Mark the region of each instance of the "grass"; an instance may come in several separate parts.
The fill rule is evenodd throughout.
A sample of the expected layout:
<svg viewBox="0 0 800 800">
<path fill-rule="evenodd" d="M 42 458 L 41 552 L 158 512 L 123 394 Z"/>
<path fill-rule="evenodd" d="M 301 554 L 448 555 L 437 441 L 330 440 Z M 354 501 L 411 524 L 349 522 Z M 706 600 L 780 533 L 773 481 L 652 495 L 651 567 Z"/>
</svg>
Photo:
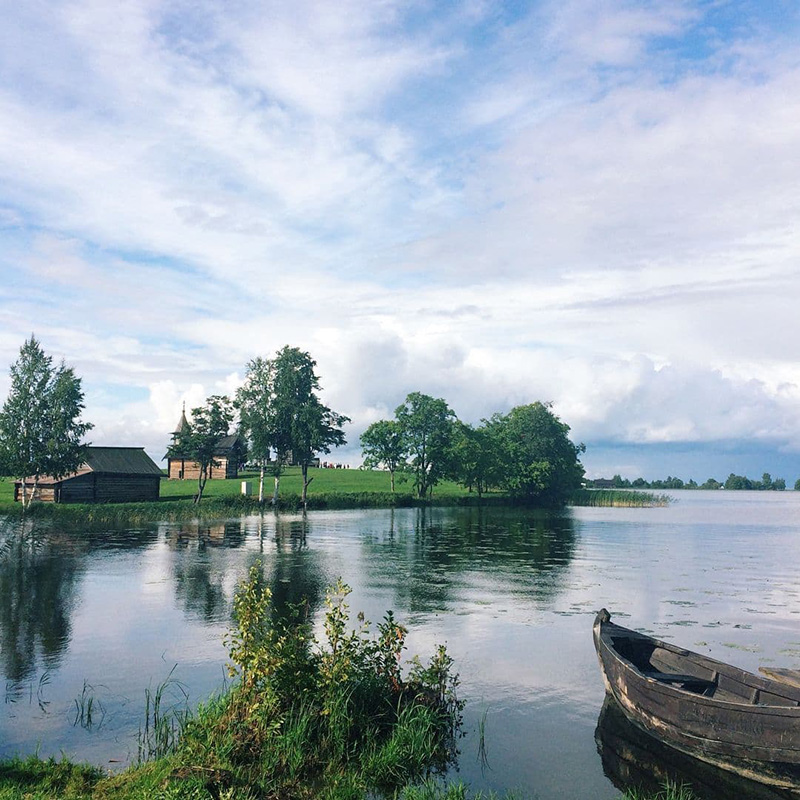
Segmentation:
<svg viewBox="0 0 800 800">
<path fill-rule="evenodd" d="M 161 480 L 161 498 L 155 502 L 106 504 L 63 504 L 35 503 L 31 510 L 34 515 L 51 516 L 67 522 L 107 524 L 133 524 L 150 521 L 194 519 L 199 517 L 216 518 L 258 512 L 260 507 L 255 496 L 244 497 L 241 493 L 241 481 L 250 481 L 253 493 L 258 491 L 258 473 L 244 472 L 237 479 L 208 481 L 202 502 L 198 507 L 191 501 L 196 491 L 196 481 Z M 503 492 L 492 492 L 480 498 L 454 482 L 444 481 L 437 485 L 430 501 L 422 501 L 415 497 L 410 481 L 400 482 L 395 493 L 389 492 L 389 473 L 372 470 L 348 469 L 312 469 L 307 506 L 311 510 L 332 509 L 411 507 L 428 504 L 446 506 L 469 505 L 512 505 L 520 503 Z M 649 507 L 669 504 L 668 496 L 636 491 L 582 489 L 576 493 L 571 504 L 579 506 Z M 281 479 L 278 510 L 299 511 L 302 482 L 299 468 L 289 468 Z M 0 478 L 0 513 L 21 515 L 21 504 L 13 502 L 13 481 Z M 265 495 L 268 501 L 272 493 L 272 481 L 268 476 L 265 480 Z"/>
<path fill-rule="evenodd" d="M 140 763 L 117 775 L 107 776 L 89 766 L 35 758 L 0 761 L 0 800 L 133 800 L 159 798 L 178 800 L 311 800 L 350 800 L 383 794 L 396 797 L 407 785 L 421 782 L 436 770 L 442 771 L 453 761 L 462 705 L 454 693 L 458 682 L 445 648 L 437 647 L 426 664 L 416 659 L 401 665 L 407 630 L 388 612 L 374 632 L 361 614 L 352 625 L 346 600 L 350 589 L 340 581 L 327 593 L 324 637 L 316 639 L 301 607 L 278 614 L 258 564 L 237 591 L 234 604 L 237 623 L 226 636 L 231 660 L 229 672 L 237 680 L 224 693 L 211 699 L 191 717 L 181 712 L 176 726 L 163 702 L 171 677 L 148 696 L 145 730 L 140 736 Z"/>
<path fill-rule="evenodd" d="M 622 796 L 624 800 L 699 800 L 689 786 L 684 784 L 677 784 L 670 781 L 667 781 L 660 790 L 655 793 L 650 793 L 634 789 L 627 792 Z"/>
</svg>

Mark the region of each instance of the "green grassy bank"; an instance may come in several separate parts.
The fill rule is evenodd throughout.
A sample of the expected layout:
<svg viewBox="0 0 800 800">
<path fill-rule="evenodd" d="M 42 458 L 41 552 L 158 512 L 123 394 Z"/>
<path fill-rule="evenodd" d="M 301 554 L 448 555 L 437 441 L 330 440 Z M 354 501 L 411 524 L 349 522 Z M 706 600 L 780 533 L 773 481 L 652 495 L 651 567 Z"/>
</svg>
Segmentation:
<svg viewBox="0 0 800 800">
<path fill-rule="evenodd" d="M 161 480 L 161 498 L 155 502 L 109 504 L 103 505 L 34 503 L 32 514 L 46 516 L 56 516 L 60 519 L 104 523 L 192 519 L 199 517 L 214 518 L 257 512 L 261 509 L 257 501 L 258 473 L 243 473 L 239 478 L 230 480 L 208 480 L 201 505 L 195 506 L 192 501 L 197 488 L 195 481 Z M 395 493 L 390 492 L 388 474 L 380 471 L 351 469 L 312 469 L 307 504 L 308 509 L 396 508 L 429 505 L 447 506 L 470 505 L 516 505 L 520 503 L 503 492 L 490 492 L 481 498 L 456 483 L 445 481 L 437 485 L 431 499 L 425 502 L 414 496 L 410 482 L 400 480 Z M 646 506 L 665 505 L 669 500 L 663 495 L 635 491 L 583 489 L 576 493 L 572 504 L 582 506 Z M 281 480 L 278 509 L 293 512 L 301 508 L 302 481 L 299 468 L 289 468 Z M 0 480 L 0 514 L 21 515 L 21 504 L 13 502 L 13 480 Z M 250 482 L 252 495 L 241 495 L 241 485 L 244 480 Z M 268 502 L 272 495 L 272 479 L 265 481 L 265 496 Z"/>
</svg>

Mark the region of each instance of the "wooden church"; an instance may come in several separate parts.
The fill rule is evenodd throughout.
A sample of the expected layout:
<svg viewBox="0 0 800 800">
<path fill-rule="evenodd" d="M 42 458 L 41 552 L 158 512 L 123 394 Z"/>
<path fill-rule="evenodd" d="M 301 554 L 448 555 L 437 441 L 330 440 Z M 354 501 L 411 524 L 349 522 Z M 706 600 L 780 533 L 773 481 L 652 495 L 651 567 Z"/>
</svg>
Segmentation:
<svg viewBox="0 0 800 800">
<path fill-rule="evenodd" d="M 240 434 L 231 434 L 220 438 L 215 449 L 214 460 L 210 467 L 208 478 L 213 479 L 223 479 L 236 478 L 241 467 L 246 453 L 246 445 Z M 184 404 L 180 420 L 175 430 L 172 434 L 172 447 L 166 457 L 168 465 L 168 479 L 199 479 L 200 465 L 195 461 L 180 455 L 179 446 L 181 435 L 189 429 L 189 423 L 186 417 Z"/>
</svg>

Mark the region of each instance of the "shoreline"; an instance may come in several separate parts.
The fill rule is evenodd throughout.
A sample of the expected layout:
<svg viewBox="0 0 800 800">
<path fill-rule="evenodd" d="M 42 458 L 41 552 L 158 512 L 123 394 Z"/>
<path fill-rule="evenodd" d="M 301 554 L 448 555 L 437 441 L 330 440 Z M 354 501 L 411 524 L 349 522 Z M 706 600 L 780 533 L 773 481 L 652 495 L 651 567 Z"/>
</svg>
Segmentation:
<svg viewBox="0 0 800 800">
<path fill-rule="evenodd" d="M 304 511 L 415 508 L 526 508 L 533 510 L 556 512 L 571 507 L 655 507 L 667 505 L 671 500 L 667 496 L 644 492 L 582 489 L 565 508 L 536 505 L 505 495 L 444 495 L 427 499 L 420 499 L 409 493 L 369 492 L 330 492 L 309 494 L 305 510 L 297 493 L 282 494 L 276 507 L 267 501 L 260 505 L 257 498 L 230 494 L 205 497 L 197 506 L 191 499 L 164 496 L 157 501 L 131 503 L 83 504 L 59 504 L 36 502 L 24 512 L 20 503 L 10 502 L 0 503 L 0 516 L 31 519 L 35 518 L 114 523 L 152 521 L 173 521 L 218 518 L 234 515 L 266 513 L 295 513 Z"/>
</svg>

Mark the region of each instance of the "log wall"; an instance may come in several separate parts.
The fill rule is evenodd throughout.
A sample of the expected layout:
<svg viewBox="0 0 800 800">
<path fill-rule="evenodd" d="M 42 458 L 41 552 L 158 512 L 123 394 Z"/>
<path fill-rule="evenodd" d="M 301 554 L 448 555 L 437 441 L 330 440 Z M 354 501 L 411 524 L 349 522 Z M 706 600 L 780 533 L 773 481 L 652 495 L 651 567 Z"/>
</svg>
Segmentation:
<svg viewBox="0 0 800 800">
<path fill-rule="evenodd" d="M 200 468 L 198 462 L 185 459 L 172 459 L 168 459 L 168 479 L 198 480 L 200 476 Z M 236 478 L 238 474 L 235 463 L 225 456 L 216 458 L 209 475 L 209 479 L 221 479 Z"/>
<path fill-rule="evenodd" d="M 155 501 L 160 497 L 160 475 L 130 475 L 110 473 L 96 473 L 92 472 L 66 479 L 55 484 L 39 490 L 37 494 L 37 501 L 63 503 L 93 503 Z M 21 487 L 15 485 L 15 500 L 21 501 Z"/>
</svg>

